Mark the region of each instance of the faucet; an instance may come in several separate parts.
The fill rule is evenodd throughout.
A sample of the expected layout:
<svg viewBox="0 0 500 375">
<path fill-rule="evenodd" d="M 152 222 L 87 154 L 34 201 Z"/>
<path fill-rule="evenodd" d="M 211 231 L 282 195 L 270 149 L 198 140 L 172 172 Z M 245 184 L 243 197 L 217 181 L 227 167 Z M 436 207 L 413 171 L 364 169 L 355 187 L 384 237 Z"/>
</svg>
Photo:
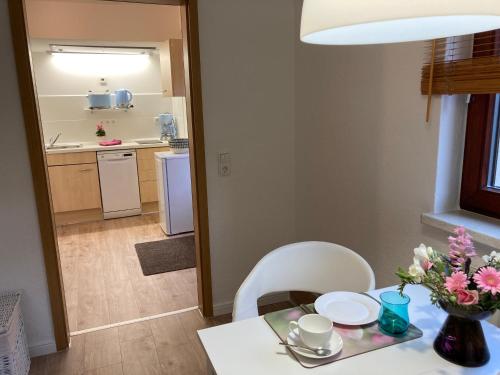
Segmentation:
<svg viewBox="0 0 500 375">
<path fill-rule="evenodd" d="M 49 140 L 49 144 L 47 148 L 52 148 L 62 134 L 60 131 L 55 137 L 51 137 Z"/>
</svg>

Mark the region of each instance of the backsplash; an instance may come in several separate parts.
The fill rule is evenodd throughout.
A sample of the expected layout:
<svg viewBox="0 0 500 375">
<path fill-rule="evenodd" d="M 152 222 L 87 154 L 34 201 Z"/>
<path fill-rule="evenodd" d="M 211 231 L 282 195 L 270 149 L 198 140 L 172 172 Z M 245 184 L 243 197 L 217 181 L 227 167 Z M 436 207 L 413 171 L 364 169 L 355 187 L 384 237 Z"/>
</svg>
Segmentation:
<svg viewBox="0 0 500 375">
<path fill-rule="evenodd" d="M 95 134 L 97 122 L 103 122 L 107 139 L 115 138 L 125 140 L 141 138 L 160 138 L 160 127 L 156 118 L 161 113 L 169 112 L 175 114 L 179 137 L 187 137 L 186 101 L 184 97 L 164 97 L 162 93 L 160 68 L 158 55 L 141 56 L 140 66 L 130 57 L 113 56 L 113 65 L 109 66 L 109 56 L 96 56 L 94 62 L 90 56 L 84 61 L 80 61 L 78 56 L 64 55 L 69 61 L 62 61 L 45 52 L 33 52 L 32 58 L 38 94 L 44 138 L 46 142 L 58 133 L 62 133 L 59 142 L 94 142 L 98 140 Z M 113 91 L 122 88 L 130 90 L 133 94 L 133 108 L 126 111 L 122 110 L 88 111 L 87 91 L 92 90 L 96 92 Z M 104 86 L 100 79 L 104 79 Z M 88 63 L 85 67 L 82 62 Z"/>
<path fill-rule="evenodd" d="M 47 143 L 50 138 L 62 132 L 59 142 L 94 142 L 98 139 L 95 135 L 96 124 L 102 121 L 106 132 L 106 138 L 110 139 L 115 138 L 125 140 L 141 138 L 160 138 L 160 127 L 156 118 L 159 113 L 170 112 L 176 116 L 179 137 L 187 138 L 186 106 L 184 97 L 177 97 L 171 98 L 165 97 L 161 94 L 134 94 L 133 103 L 134 107 L 127 110 L 99 110 L 91 111 L 87 109 L 88 103 L 86 95 L 72 96 L 39 96 L 39 101 L 44 138 Z"/>
</svg>

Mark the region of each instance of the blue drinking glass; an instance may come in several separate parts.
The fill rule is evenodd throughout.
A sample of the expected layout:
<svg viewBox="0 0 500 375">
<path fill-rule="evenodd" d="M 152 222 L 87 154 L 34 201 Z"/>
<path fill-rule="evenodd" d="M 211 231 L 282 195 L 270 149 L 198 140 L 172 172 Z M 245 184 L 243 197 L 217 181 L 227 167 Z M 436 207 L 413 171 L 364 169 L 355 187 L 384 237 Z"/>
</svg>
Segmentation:
<svg viewBox="0 0 500 375">
<path fill-rule="evenodd" d="M 379 329 L 384 333 L 390 335 L 400 335 L 406 332 L 410 324 L 409 320 L 408 307 L 411 298 L 405 294 L 401 295 L 398 291 L 389 291 L 380 294 L 380 298 L 382 303 L 379 315 Z"/>
</svg>

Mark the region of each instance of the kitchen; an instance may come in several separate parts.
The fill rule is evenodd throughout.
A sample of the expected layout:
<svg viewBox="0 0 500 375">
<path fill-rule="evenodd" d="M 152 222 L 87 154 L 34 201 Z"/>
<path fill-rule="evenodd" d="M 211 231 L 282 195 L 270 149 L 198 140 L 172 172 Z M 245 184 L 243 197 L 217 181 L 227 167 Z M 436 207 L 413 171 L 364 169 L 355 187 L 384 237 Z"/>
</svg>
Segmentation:
<svg viewBox="0 0 500 375">
<path fill-rule="evenodd" d="M 188 137 L 184 55 L 179 7 L 121 3 L 32 0 L 27 3 L 30 44 L 46 153 L 53 211 L 56 223 L 60 257 L 70 330 L 73 334 L 113 324 L 130 322 L 197 306 L 197 300 Z"/>
</svg>

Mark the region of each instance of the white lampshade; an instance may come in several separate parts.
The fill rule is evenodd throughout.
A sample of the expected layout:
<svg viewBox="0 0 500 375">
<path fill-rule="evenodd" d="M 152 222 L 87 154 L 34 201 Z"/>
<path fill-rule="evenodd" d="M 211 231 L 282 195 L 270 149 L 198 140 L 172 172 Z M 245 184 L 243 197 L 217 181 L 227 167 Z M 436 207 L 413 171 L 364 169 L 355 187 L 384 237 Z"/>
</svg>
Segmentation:
<svg viewBox="0 0 500 375">
<path fill-rule="evenodd" d="M 333 45 L 350 45 L 404 42 L 439 38 L 471 34 L 500 28 L 500 0 L 304 0 L 302 12 L 301 29 L 301 40 L 307 43 Z"/>
</svg>

